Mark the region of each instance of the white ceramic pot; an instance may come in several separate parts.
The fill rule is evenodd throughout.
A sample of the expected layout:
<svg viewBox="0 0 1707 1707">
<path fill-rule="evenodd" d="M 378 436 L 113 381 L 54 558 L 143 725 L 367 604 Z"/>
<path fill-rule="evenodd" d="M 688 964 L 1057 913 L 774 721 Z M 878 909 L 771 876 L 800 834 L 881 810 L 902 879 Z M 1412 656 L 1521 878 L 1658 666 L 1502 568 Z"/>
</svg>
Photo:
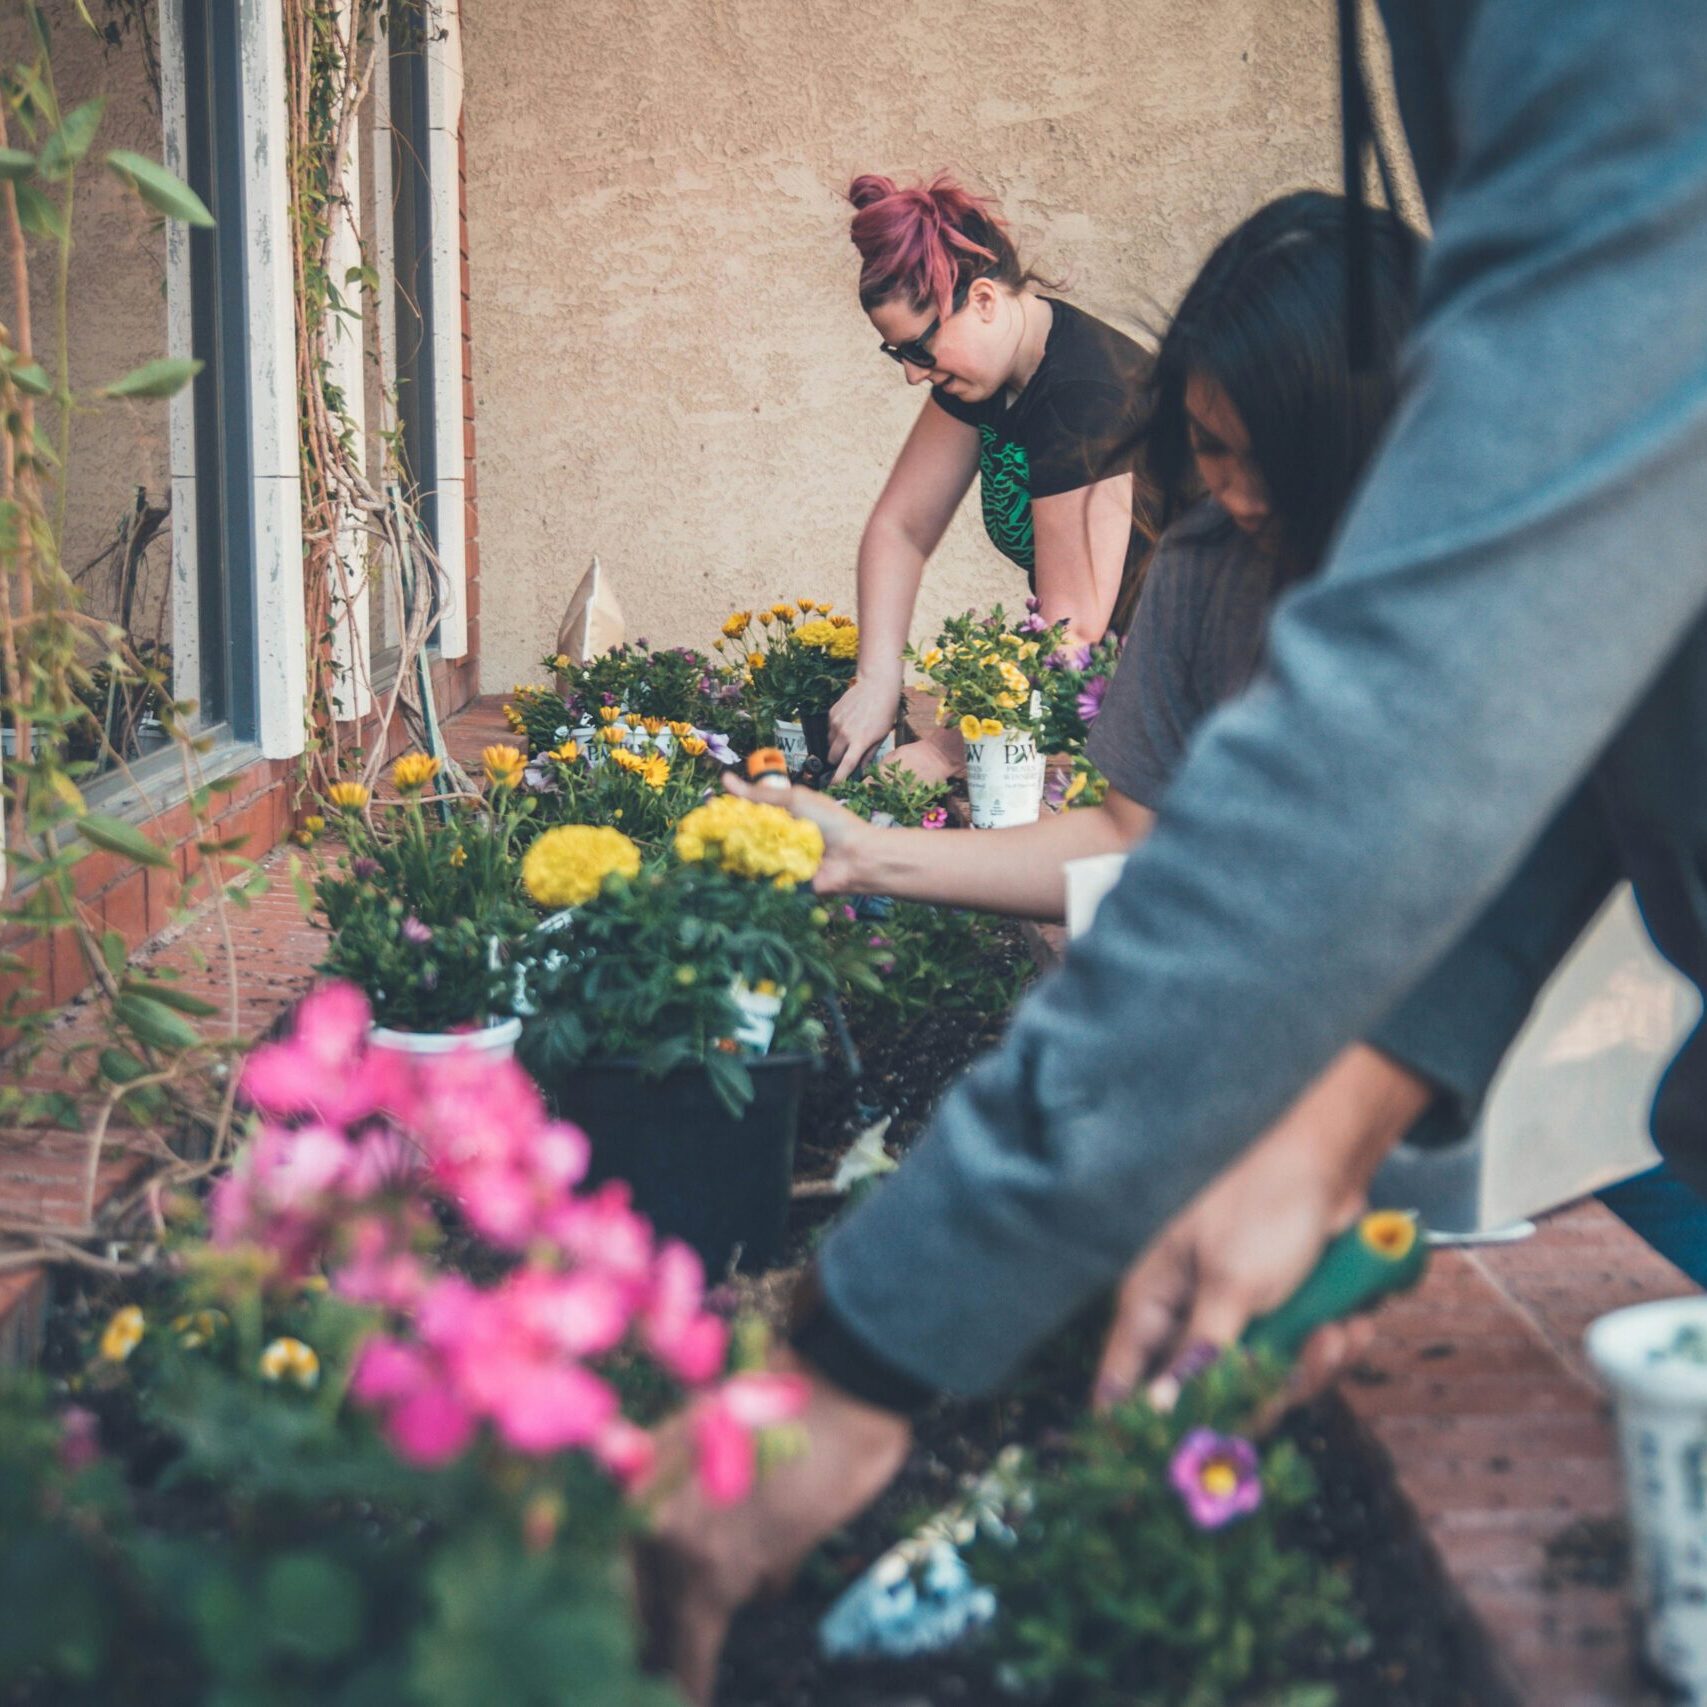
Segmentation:
<svg viewBox="0 0 1707 1707">
<path fill-rule="evenodd" d="M 1674 1353 L 1681 1332 L 1707 1348 L 1707 1297 L 1695 1296 L 1629 1307 L 1601 1317 L 1589 1327 L 1586 1344 L 1591 1362 L 1613 1392 L 1633 1546 L 1635 1589 L 1645 1622 L 1647 1652 L 1654 1666 L 1698 1701 L 1707 1699 L 1707 1451 L 1707 1361 Z"/>
<path fill-rule="evenodd" d="M 774 723 L 775 745 L 783 753 L 790 776 L 798 776 L 803 769 L 809 753 L 804 727 L 801 721 L 778 719 Z"/>
<path fill-rule="evenodd" d="M 416 1058 L 431 1058 L 465 1050 L 475 1052 L 494 1061 L 512 1058 L 522 1027 L 520 1018 L 510 1017 L 473 1030 L 457 1032 L 411 1032 L 375 1025 L 369 1031 L 369 1047 Z"/>
<path fill-rule="evenodd" d="M 1034 733 L 1009 729 L 997 735 L 982 735 L 966 741 L 967 784 L 973 828 L 995 828 L 1034 822 L 1040 817 L 1045 767 Z"/>
</svg>

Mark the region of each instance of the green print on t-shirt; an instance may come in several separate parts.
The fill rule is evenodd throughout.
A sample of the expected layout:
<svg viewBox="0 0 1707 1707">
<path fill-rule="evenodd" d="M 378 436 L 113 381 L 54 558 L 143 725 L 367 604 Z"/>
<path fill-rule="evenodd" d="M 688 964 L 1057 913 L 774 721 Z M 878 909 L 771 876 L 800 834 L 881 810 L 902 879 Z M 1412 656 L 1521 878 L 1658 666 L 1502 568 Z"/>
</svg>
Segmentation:
<svg viewBox="0 0 1707 1707">
<path fill-rule="evenodd" d="M 1028 573 L 1034 569 L 1034 540 L 1029 483 L 1029 462 L 1026 448 L 1014 442 L 1001 439 L 993 425 L 981 423 L 980 475 L 983 516 L 987 533 L 997 548 Z"/>
</svg>

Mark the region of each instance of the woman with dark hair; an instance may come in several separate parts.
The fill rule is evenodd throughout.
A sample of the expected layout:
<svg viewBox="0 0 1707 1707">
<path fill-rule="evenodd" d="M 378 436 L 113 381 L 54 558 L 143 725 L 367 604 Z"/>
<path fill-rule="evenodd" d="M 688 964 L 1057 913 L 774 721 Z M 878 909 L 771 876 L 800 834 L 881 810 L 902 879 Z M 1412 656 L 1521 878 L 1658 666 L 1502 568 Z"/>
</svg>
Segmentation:
<svg viewBox="0 0 1707 1707">
<path fill-rule="evenodd" d="M 946 177 L 911 188 L 868 174 L 851 184 L 851 238 L 861 257 L 859 301 L 910 385 L 929 384 L 930 393 L 864 529 L 858 559 L 859 674 L 831 713 L 831 755 L 841 779 L 876 749 L 893 723 L 901 689 L 902 657 L 924 566 L 976 475 L 980 478 L 984 525 L 993 545 L 1027 574 L 1047 621 L 1066 619 L 1078 639 L 1092 642 L 1129 616 L 1150 537 L 1135 524 L 1134 453 L 1149 357 L 1132 339 L 1041 289 L 1047 282 L 1023 264 L 996 206 Z M 928 730 L 906 762 L 927 773 L 948 774 L 960 738 Z"/>
<path fill-rule="evenodd" d="M 917 829 L 877 828 L 808 788 L 794 789 L 791 807 L 823 828 L 827 850 L 816 881 L 820 892 L 868 892 L 1050 919 L 1063 916 L 1068 860 L 1129 849 L 1142 839 L 1196 729 L 1215 708 L 1243 691 L 1259 666 L 1270 608 L 1288 585 L 1314 572 L 1394 401 L 1396 355 L 1408 322 L 1420 239 L 1390 214 L 1373 214 L 1373 335 L 1370 367 L 1354 376 L 1347 360 L 1344 200 L 1322 192 L 1298 192 L 1266 205 L 1222 241 L 1187 292 L 1154 361 L 1146 438 L 1164 513 L 1174 518 L 1157 545 L 1122 659 L 1090 738 L 1087 755 L 1111 783 L 1104 803 L 1002 830 L 950 837 Z"/>
</svg>

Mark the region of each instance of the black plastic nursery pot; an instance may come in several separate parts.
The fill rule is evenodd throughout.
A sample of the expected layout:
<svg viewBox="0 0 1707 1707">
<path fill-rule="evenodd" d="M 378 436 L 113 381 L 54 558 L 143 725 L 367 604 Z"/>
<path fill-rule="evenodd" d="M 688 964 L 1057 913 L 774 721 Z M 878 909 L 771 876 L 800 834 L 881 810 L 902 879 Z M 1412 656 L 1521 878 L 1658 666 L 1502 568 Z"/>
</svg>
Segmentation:
<svg viewBox="0 0 1707 1707">
<path fill-rule="evenodd" d="M 831 736 L 829 711 L 802 714 L 800 720 L 809 755 L 819 760 L 821 765 L 828 766 Z"/>
<path fill-rule="evenodd" d="M 711 1280 L 725 1275 L 732 1260 L 744 1271 L 759 1271 L 771 1265 L 780 1251 L 790 1199 L 795 1146 L 805 1077 L 819 1065 L 815 1055 L 789 1054 L 748 1060 L 755 1095 L 741 1116 L 732 1116 L 715 1094 L 704 1068 L 681 1069 L 659 1078 L 643 1076 L 632 1062 L 591 1063 L 540 1082 L 555 1115 L 584 1129 L 591 1143 L 590 1185 L 623 1178 L 632 1188 L 635 1208 L 649 1218 L 659 1234 L 687 1242 L 700 1256 Z"/>
</svg>

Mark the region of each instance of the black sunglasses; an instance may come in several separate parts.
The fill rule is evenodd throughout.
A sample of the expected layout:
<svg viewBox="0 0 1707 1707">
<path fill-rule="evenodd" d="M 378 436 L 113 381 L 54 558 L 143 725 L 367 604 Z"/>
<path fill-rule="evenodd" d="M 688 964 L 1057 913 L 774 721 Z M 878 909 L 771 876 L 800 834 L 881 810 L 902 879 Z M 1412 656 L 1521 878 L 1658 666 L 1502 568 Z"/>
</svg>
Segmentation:
<svg viewBox="0 0 1707 1707">
<path fill-rule="evenodd" d="M 931 345 L 941 327 L 942 317 L 937 315 L 917 337 L 895 343 L 881 342 L 879 351 L 896 362 L 923 369 L 930 369 L 937 365 Z M 956 289 L 951 300 L 951 316 L 965 306 L 972 280 L 968 280 Z"/>
</svg>

